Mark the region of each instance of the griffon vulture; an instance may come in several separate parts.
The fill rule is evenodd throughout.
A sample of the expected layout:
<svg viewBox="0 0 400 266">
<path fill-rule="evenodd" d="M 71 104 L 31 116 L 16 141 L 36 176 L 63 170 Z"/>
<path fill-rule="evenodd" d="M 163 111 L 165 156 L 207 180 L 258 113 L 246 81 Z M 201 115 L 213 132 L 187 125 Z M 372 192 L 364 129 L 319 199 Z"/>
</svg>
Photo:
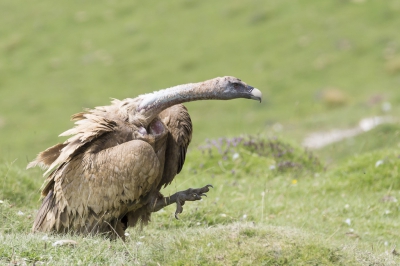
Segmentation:
<svg viewBox="0 0 400 266">
<path fill-rule="evenodd" d="M 160 193 L 160 189 L 170 184 L 174 178 L 181 170 L 185 160 L 186 151 L 192 137 L 192 123 L 187 110 L 181 103 L 199 100 L 226 100 L 238 98 L 252 99 L 261 101 L 261 92 L 236 78 L 227 76 L 196 83 L 181 85 L 123 100 L 113 100 L 111 105 L 98 107 L 73 115 L 71 120 L 75 120 L 75 127 L 64 132 L 59 136 L 72 136 L 62 144 L 55 145 L 40 153 L 35 160 L 28 164 L 27 168 L 38 166 L 49 169 L 43 174 L 48 176 L 41 194 L 44 199 L 33 224 L 32 231 L 64 233 L 68 232 L 86 235 L 101 233 L 112 239 L 119 237 L 124 238 L 124 231 L 129 226 L 135 226 L 140 220 L 144 225 L 149 221 L 151 213 L 176 202 L 176 215 L 182 212 L 185 201 L 199 201 L 209 190 L 210 185 L 200 188 L 187 190 L 178 192 L 169 197 L 165 197 Z"/>
</svg>

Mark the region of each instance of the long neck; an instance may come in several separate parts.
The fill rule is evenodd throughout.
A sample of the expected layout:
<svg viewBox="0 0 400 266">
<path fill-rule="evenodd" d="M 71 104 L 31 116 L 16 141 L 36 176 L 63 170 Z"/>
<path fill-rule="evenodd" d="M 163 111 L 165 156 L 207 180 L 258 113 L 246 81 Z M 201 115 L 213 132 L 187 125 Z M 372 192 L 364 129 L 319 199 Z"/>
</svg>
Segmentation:
<svg viewBox="0 0 400 266">
<path fill-rule="evenodd" d="M 143 99 L 139 105 L 136 110 L 148 118 L 152 118 L 154 117 L 163 110 L 174 105 L 186 102 L 199 100 L 216 99 L 223 100 L 227 98 L 225 97 L 215 89 L 218 85 L 217 79 L 214 79 L 206 81 L 197 83 L 192 83 L 181 85 L 158 91 L 148 94 L 142 95 Z"/>
</svg>

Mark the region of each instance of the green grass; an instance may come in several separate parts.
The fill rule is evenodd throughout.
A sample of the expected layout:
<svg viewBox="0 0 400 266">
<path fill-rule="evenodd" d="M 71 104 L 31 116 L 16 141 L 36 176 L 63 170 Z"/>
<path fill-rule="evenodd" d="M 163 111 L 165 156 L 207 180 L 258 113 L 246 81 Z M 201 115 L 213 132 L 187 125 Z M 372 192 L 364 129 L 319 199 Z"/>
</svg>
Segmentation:
<svg viewBox="0 0 400 266">
<path fill-rule="evenodd" d="M 61 5 L 46 1 L 6 1 L 1 4 L 0 29 L 0 119 L 1 131 L 0 148 L 8 162 L 17 159 L 17 164 L 23 166 L 41 150 L 57 141 L 57 135 L 70 127 L 69 116 L 85 108 L 108 104 L 110 97 L 118 98 L 133 97 L 139 94 L 179 84 L 203 80 L 223 75 L 234 75 L 261 89 L 265 96 L 262 105 L 247 101 L 215 102 L 197 102 L 188 104 L 195 126 L 194 143 L 199 144 L 206 138 L 270 131 L 273 124 L 278 122 L 284 125 L 285 131 L 290 131 L 289 138 L 301 138 L 310 130 L 346 125 L 357 122 L 360 118 L 379 112 L 380 103 L 371 104 L 371 99 L 376 96 L 392 103 L 394 113 L 399 111 L 400 96 L 398 92 L 400 69 L 395 63 L 399 56 L 400 39 L 396 25 L 400 24 L 400 18 L 396 15 L 400 8 L 397 1 L 366 1 L 359 4 L 351 0 L 307 1 L 272 0 L 266 1 L 201 1 L 176 0 L 167 2 L 149 1 L 143 3 L 99 1 L 69 2 Z M 346 93 L 347 104 L 339 108 L 330 108 L 318 95 L 332 86 Z M 217 113 L 221 120 L 208 119 Z M 25 132 L 16 137 L 14 132 Z"/>
<path fill-rule="evenodd" d="M 0 264 L 32 264 L 36 261 L 52 265 L 127 265 L 131 264 L 164 265 L 398 265 L 400 260 L 392 251 L 399 243 L 399 127 L 398 122 L 380 126 L 366 133 L 311 152 L 300 147 L 302 140 L 312 132 L 352 128 L 364 117 L 389 115 L 397 119 L 400 109 L 400 36 L 398 32 L 400 4 L 395 0 L 333 0 L 203 1 L 183 0 L 161 1 L 73 1 L 65 2 L 8 0 L 0 3 L 0 198 Z M 190 187 L 199 187 L 211 183 L 215 187 L 203 201 L 186 204 L 178 222 L 173 217 L 174 205 L 154 214 L 150 225 L 142 230 L 130 228 L 127 242 L 111 242 L 100 237 L 86 237 L 31 234 L 30 229 L 39 203 L 39 189 L 44 179 L 40 169 L 25 171 L 26 164 L 40 151 L 62 140 L 56 136 L 72 126 L 69 117 L 85 108 L 108 104 L 111 98 L 124 98 L 184 83 L 200 81 L 224 75 L 234 75 L 260 89 L 264 96 L 262 104 L 244 100 L 197 102 L 187 103 L 194 125 L 194 136 L 183 171 L 163 193 L 168 194 Z M 66 238 L 77 240 L 77 246 L 52 247 L 55 241 Z M 387 112 L 381 108 L 388 101 L 393 108 Z M 339 99 L 326 92 L 335 92 Z"/>
<path fill-rule="evenodd" d="M 0 250 L 1 262 L 6 263 L 40 262 L 55 265 L 67 264 L 71 265 L 82 264 L 139 264 L 156 265 L 160 263 L 168 265 L 224 265 L 228 264 L 251 265 L 306 265 L 323 263 L 323 265 L 358 265 L 356 261 L 365 260 L 376 265 L 384 265 L 383 263 L 390 263 L 390 259 L 380 256 L 375 256 L 367 252 L 361 253 L 357 251 L 353 245 L 343 248 L 339 248 L 315 235 L 311 239 L 303 232 L 289 228 L 265 226 L 257 226 L 247 223 L 236 223 L 226 226 L 220 226 L 209 228 L 202 227 L 179 230 L 173 229 L 165 231 L 149 229 L 144 232 L 138 232 L 137 236 L 129 237 L 126 243 L 115 242 L 111 245 L 108 241 L 98 237 L 83 239 L 69 236 L 79 242 L 76 247 L 63 246 L 55 247 L 51 246 L 58 238 L 39 235 L 28 235 L 24 240 L 23 244 L 8 234 L 1 240 L 6 243 Z"/>
<path fill-rule="evenodd" d="M 13 163 L 1 162 L 0 165 L 0 199 L 12 199 L 12 203 L 20 206 L 31 207 L 37 207 L 39 198 L 39 189 L 43 181 L 40 178 L 40 170 L 37 169 L 31 172 L 29 172 L 24 169 L 14 165 Z M 32 174 L 36 174 L 37 178 L 32 178 Z"/>
<path fill-rule="evenodd" d="M 194 149 L 189 153 L 184 170 L 171 185 L 164 190 L 165 195 L 190 187 L 198 187 L 211 183 L 214 187 L 203 201 L 187 203 L 178 221 L 173 216 L 175 206 L 171 206 L 153 215 L 151 224 L 142 230 L 138 228 L 127 230 L 130 234 L 126 243 L 119 241 L 114 242 L 98 237 L 61 236 L 29 233 L 35 212 L 29 204 L 30 198 L 22 198 L 17 189 L 9 200 L 0 204 L 2 221 L 0 228 L 3 245 L 0 250 L 2 260 L 6 263 L 21 263 L 25 259 L 31 262 L 38 261 L 54 264 L 97 264 L 139 263 L 175 265 L 224 265 L 229 264 L 248 265 L 252 264 L 275 265 L 395 265 L 400 262 L 391 252 L 399 244 L 400 217 L 399 206 L 398 163 L 400 152 L 390 149 L 367 153 L 353 157 L 347 163 L 327 172 L 313 159 L 313 155 L 281 140 L 270 140 L 249 137 L 234 147 L 210 145 L 211 141 L 198 149 Z M 51 245 L 60 239 L 72 239 L 78 242 L 75 248 L 66 246 L 56 247 Z M 287 168 L 271 167 L 279 164 L 278 158 L 285 157 L 286 166 L 296 166 Z M 12 191 L 12 182 L 3 182 L 2 191 Z M 260 147 L 249 152 L 249 139 Z M 9 170 L 7 176 L 16 178 L 17 171 Z M 281 147 L 282 156 L 276 154 L 277 146 Z M 9 205 L 14 198 L 16 203 Z M 375 164 L 382 159 L 382 164 Z"/>
</svg>

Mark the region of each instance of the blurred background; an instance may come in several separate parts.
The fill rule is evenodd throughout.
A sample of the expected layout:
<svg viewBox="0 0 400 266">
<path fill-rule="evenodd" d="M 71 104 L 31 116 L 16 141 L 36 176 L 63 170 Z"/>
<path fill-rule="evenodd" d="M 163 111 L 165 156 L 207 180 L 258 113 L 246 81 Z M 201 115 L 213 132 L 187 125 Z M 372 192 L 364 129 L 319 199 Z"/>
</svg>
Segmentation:
<svg viewBox="0 0 400 266">
<path fill-rule="evenodd" d="M 400 109 L 400 0 L 334 0 L 318 1 L 310 0 L 198 1 L 192 0 L 150 1 L 70 1 L 58 2 L 45 0 L 20 1 L 0 1 L 0 160 L 24 166 L 39 152 L 64 139 L 56 136 L 73 126 L 69 116 L 86 108 L 109 104 L 111 98 L 122 99 L 184 83 L 197 82 L 224 75 L 235 76 L 260 89 L 264 96 L 262 104 L 244 100 L 226 101 L 200 101 L 187 104 L 194 126 L 193 148 L 210 138 L 248 134 L 285 137 L 301 144 L 306 139 L 319 139 L 315 132 L 331 132 L 335 130 L 353 130 L 357 133 L 336 143 L 321 147 L 315 151 L 329 164 L 344 159 L 347 155 L 399 144 L 399 127 L 396 119 Z M 361 119 L 383 116 L 385 123 L 361 135 L 356 132 Z"/>
</svg>

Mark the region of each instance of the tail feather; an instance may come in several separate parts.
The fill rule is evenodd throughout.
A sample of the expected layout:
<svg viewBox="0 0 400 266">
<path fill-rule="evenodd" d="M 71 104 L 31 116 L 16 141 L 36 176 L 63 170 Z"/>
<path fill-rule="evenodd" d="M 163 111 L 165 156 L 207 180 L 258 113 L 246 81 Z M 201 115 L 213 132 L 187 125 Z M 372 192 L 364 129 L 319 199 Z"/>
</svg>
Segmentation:
<svg viewBox="0 0 400 266">
<path fill-rule="evenodd" d="M 27 169 L 37 166 L 39 166 L 43 168 L 43 169 L 47 169 L 59 156 L 61 152 L 61 151 L 66 145 L 67 144 L 62 144 L 60 143 L 53 146 L 38 154 L 37 158 L 33 161 L 28 164 Z"/>
<path fill-rule="evenodd" d="M 53 228 L 56 221 L 57 209 L 57 207 L 55 203 L 55 197 L 53 196 L 53 192 L 51 189 L 50 191 L 44 199 L 40 208 L 36 216 L 32 229 L 33 232 L 39 231 L 42 232 L 47 232 L 51 230 Z"/>
</svg>

